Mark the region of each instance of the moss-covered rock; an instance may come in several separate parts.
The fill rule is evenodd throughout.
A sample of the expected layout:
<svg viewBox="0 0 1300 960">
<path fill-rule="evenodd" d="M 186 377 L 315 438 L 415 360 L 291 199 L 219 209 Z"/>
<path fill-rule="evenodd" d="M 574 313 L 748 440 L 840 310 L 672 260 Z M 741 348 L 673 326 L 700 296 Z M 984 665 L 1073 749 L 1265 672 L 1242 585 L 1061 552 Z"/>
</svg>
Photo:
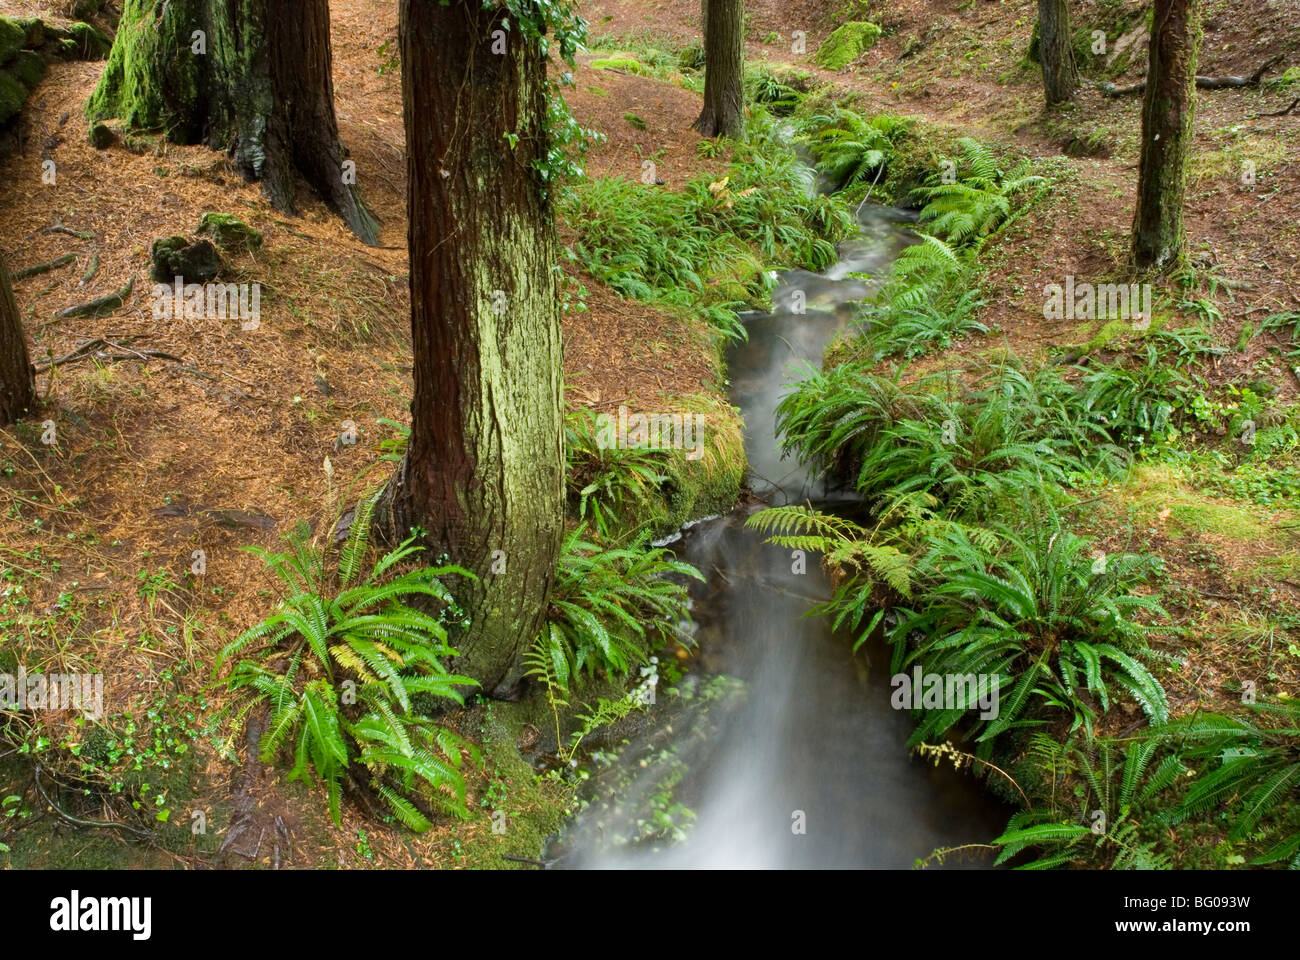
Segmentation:
<svg viewBox="0 0 1300 960">
<path fill-rule="evenodd" d="M 41 55 L 30 50 L 21 50 L 5 68 L 17 82 L 29 92 L 33 90 L 44 76 L 47 68 L 46 61 Z"/>
<path fill-rule="evenodd" d="M 863 53 L 871 48 L 882 33 L 880 26 L 868 21 L 851 21 L 844 24 L 831 33 L 819 46 L 814 57 L 816 63 L 825 68 L 833 70 L 841 70 Z"/>
<path fill-rule="evenodd" d="M 116 139 L 116 135 L 112 129 L 102 122 L 98 122 L 91 125 L 88 135 L 89 142 L 97 149 L 102 150 L 111 146 Z"/>
<path fill-rule="evenodd" d="M 0 65 L 6 64 L 26 44 L 27 32 L 19 22 L 13 18 L 5 17 L 0 17 Z"/>
<path fill-rule="evenodd" d="M 93 24 L 84 22 L 73 23 L 66 31 L 60 30 L 56 35 L 65 42 L 60 46 L 64 55 L 71 59 L 86 60 L 102 60 L 107 58 L 112 47 L 112 40 L 105 31 Z"/>
<path fill-rule="evenodd" d="M 0 69 L 0 124 L 5 124 L 20 113 L 28 95 L 28 90 L 7 71 Z"/>
<path fill-rule="evenodd" d="M 99 14 L 105 4 L 105 0 L 75 0 L 73 11 L 73 16 L 79 20 L 86 20 Z"/>
<path fill-rule="evenodd" d="M 180 236 L 156 239 L 151 248 L 152 267 L 151 274 L 153 280 L 160 283 L 169 283 L 179 276 L 187 283 L 205 283 L 217 277 L 225 266 L 215 246 L 207 239 L 191 243 L 188 238 Z"/>
<path fill-rule="evenodd" d="M 220 247 L 230 252 L 249 252 L 262 248 L 263 237 L 260 231 L 250 227 L 238 218 L 230 214 L 206 213 L 202 216 L 197 232 L 211 236 Z"/>
</svg>

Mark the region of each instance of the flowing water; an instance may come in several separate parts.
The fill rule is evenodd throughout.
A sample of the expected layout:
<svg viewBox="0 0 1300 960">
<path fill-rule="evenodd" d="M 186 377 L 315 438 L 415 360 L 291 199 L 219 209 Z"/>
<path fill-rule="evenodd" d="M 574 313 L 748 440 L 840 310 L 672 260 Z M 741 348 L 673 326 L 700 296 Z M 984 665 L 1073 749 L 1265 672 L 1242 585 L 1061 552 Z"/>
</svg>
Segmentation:
<svg viewBox="0 0 1300 960">
<path fill-rule="evenodd" d="M 911 756 L 904 745 L 912 727 L 908 712 L 890 708 L 888 649 L 870 642 L 854 655 L 850 638 L 832 633 L 825 618 L 804 615 L 831 592 L 815 555 L 803 560 L 742 527 L 753 506 L 685 528 L 672 547 L 705 574 L 708 582 L 692 592 L 692 622 L 700 654 L 678 686 L 683 695 L 657 712 L 659 719 L 624 748 L 582 791 L 590 804 L 575 816 L 552 850 L 562 867 L 706 868 L 907 867 L 937 848 L 986 842 L 1003 829 L 1009 811 L 989 798 L 974 778 Z M 820 361 L 825 347 L 850 319 L 849 305 L 871 293 L 875 283 L 848 274 L 881 277 L 910 236 L 902 225 L 907 215 L 879 207 L 860 210 L 861 235 L 841 246 L 839 263 L 821 275 L 796 270 L 783 274 L 773 298 L 774 312 L 746 317 L 749 342 L 735 345 L 728 357 L 732 400 L 744 414 L 751 491 L 767 505 L 812 501 L 828 509 L 852 509 L 852 493 L 831 488 L 780 453 L 773 410 L 792 382 Z"/>
</svg>

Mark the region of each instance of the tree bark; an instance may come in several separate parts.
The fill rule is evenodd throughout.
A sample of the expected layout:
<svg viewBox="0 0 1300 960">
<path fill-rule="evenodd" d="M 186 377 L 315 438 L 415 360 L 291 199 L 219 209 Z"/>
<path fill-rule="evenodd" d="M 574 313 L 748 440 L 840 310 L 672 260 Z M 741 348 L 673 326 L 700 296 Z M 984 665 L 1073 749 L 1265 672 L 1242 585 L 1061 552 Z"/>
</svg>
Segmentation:
<svg viewBox="0 0 1300 960">
<path fill-rule="evenodd" d="M 453 667 L 478 679 L 488 694 L 508 697 L 522 678 L 521 656 L 543 626 L 563 531 L 564 482 L 561 356 L 553 212 L 533 164 L 547 158 L 545 60 L 537 44 L 526 40 L 516 24 L 506 30 L 504 9 L 482 9 L 481 0 L 401 0 L 399 24 L 407 146 L 410 273 L 414 367 L 411 438 L 407 452 L 380 500 L 376 515 L 377 532 L 391 541 L 420 526 L 433 553 L 474 571 L 479 580 L 456 585 L 457 598 L 472 622 L 467 632 L 451 639 L 461 653 Z"/>
<path fill-rule="evenodd" d="M 161 130 L 176 143 L 206 143 L 215 149 L 227 149 L 245 180 L 262 182 L 270 202 L 285 213 L 296 214 L 296 176 L 301 175 L 365 243 L 377 244 L 378 225 L 356 194 L 354 182 L 345 175 L 334 107 L 328 0 L 127 0 L 108 63 L 87 109 L 91 120 L 117 117 L 133 128 Z"/>
<path fill-rule="evenodd" d="M 1142 144 L 1132 242 L 1133 262 L 1139 269 L 1164 271 L 1176 265 L 1182 258 L 1185 239 L 1183 208 L 1189 153 L 1194 136 L 1195 76 L 1201 30 L 1198 0 L 1155 0 L 1149 65 L 1142 115 Z"/>
<path fill-rule="evenodd" d="M 14 297 L 4 259 L 0 255 L 0 425 L 8 425 L 36 406 L 34 375 L 16 301 Z"/>
<path fill-rule="evenodd" d="M 1038 0 L 1040 41 L 1039 46 L 1047 106 L 1050 108 L 1072 100 L 1079 85 L 1079 77 L 1071 40 L 1067 0 Z"/>
<path fill-rule="evenodd" d="M 743 32 L 743 0 L 703 0 L 705 67 L 704 107 L 693 127 L 705 137 L 722 136 L 740 139 L 745 134 L 743 73 L 744 59 Z"/>
</svg>

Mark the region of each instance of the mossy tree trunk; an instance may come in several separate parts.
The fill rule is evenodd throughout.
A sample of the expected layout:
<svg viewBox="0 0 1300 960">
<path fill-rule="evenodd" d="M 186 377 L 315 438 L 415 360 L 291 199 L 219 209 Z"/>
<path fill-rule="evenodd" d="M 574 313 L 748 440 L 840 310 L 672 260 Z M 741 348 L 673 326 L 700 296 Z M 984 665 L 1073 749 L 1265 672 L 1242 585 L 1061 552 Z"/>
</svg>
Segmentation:
<svg viewBox="0 0 1300 960">
<path fill-rule="evenodd" d="M 743 30 L 743 0 L 704 0 L 703 26 L 704 32 L 705 72 L 704 107 L 693 127 L 705 137 L 725 136 L 735 138 L 743 137 L 745 128 L 743 75 L 744 59 Z"/>
<path fill-rule="evenodd" d="M 36 400 L 33 371 L 16 301 L 14 297 L 4 259 L 0 255 L 0 425 L 6 425 L 13 422 L 35 406 Z"/>
<path fill-rule="evenodd" d="M 1185 240 L 1183 209 L 1188 163 L 1194 135 L 1195 77 L 1201 32 L 1199 0 L 1155 0 L 1148 72 L 1142 111 L 1142 142 L 1132 244 L 1134 263 L 1139 269 L 1165 271 L 1181 261 Z"/>
<path fill-rule="evenodd" d="M 261 181 L 269 200 L 281 211 L 296 214 L 296 175 L 301 175 L 365 243 L 377 243 L 377 224 L 356 195 L 354 179 L 346 174 L 334 107 L 328 0 L 127 0 L 106 68 L 88 106 L 91 120 L 117 117 L 132 128 L 161 130 L 176 143 L 206 143 L 216 149 L 228 149 L 240 174 L 250 181 Z"/>
<path fill-rule="evenodd" d="M 1039 18 L 1039 49 L 1045 88 L 1047 107 L 1054 107 L 1073 99 L 1079 85 L 1079 76 L 1071 40 L 1067 0 L 1038 0 Z"/>
<path fill-rule="evenodd" d="M 399 25 L 406 129 L 414 387 L 410 444 L 375 513 L 378 531 L 390 540 L 421 526 L 434 556 L 444 554 L 479 577 L 456 586 L 457 597 L 473 624 L 452 642 L 462 654 L 454 666 L 482 682 L 485 693 L 510 696 L 522 677 L 521 657 L 543 625 L 562 538 L 564 492 L 561 350 L 553 213 L 534 164 L 547 157 L 545 60 L 536 42 L 528 42 L 517 27 L 504 29 L 505 10 L 483 8 L 480 0 L 401 0 Z"/>
</svg>

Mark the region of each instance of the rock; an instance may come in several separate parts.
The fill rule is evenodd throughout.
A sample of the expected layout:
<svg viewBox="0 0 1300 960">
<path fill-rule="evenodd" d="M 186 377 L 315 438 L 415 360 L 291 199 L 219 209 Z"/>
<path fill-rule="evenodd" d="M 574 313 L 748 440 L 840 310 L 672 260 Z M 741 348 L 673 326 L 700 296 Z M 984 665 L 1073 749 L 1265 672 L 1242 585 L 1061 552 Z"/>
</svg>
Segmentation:
<svg viewBox="0 0 1300 960">
<path fill-rule="evenodd" d="M 179 276 L 187 283 L 205 283 L 217 277 L 225 266 L 215 246 L 206 239 L 191 243 L 188 238 L 181 236 L 156 239 L 151 249 L 152 267 L 151 276 L 154 281 L 161 283 L 169 283 Z"/>
<path fill-rule="evenodd" d="M 27 31 L 16 19 L 8 17 L 0 17 L 0 65 L 6 64 L 25 45 L 27 37 Z"/>
<path fill-rule="evenodd" d="M 841 70 L 863 53 L 871 48 L 882 33 L 881 27 L 868 21 L 849 21 L 832 32 L 819 46 L 814 57 L 815 62 L 822 67 L 833 70 Z"/>
<path fill-rule="evenodd" d="M 54 53 L 63 59 L 72 60 L 106 60 L 112 45 L 111 38 L 101 29 L 93 24 L 82 22 L 72 23 L 68 28 L 55 27 L 46 24 L 45 33 L 56 42 Z"/>
<path fill-rule="evenodd" d="M 106 149 L 114 143 L 116 136 L 112 129 L 102 122 L 96 122 L 90 127 L 89 134 L 89 140 L 95 148 L 101 150 Z"/>
<path fill-rule="evenodd" d="M 41 55 L 31 50 L 21 50 L 5 68 L 17 82 L 18 82 L 29 92 L 33 91 L 44 76 L 47 68 L 47 63 Z"/>
<path fill-rule="evenodd" d="M 105 0 L 76 0 L 73 7 L 73 16 L 79 20 L 86 20 L 98 14 L 104 5 Z"/>
<path fill-rule="evenodd" d="M 16 18 L 14 22 L 18 24 L 25 32 L 24 49 L 36 50 L 42 47 L 46 41 L 45 24 L 39 17 L 28 17 L 26 18 Z"/>
<path fill-rule="evenodd" d="M 210 235 L 222 249 L 233 252 L 250 252 L 261 248 L 263 241 L 262 234 L 233 215 L 217 213 L 205 213 L 201 219 L 197 233 Z"/>
<path fill-rule="evenodd" d="M 20 113 L 28 95 L 27 89 L 6 70 L 0 69 L 0 124 L 4 124 Z"/>
</svg>

